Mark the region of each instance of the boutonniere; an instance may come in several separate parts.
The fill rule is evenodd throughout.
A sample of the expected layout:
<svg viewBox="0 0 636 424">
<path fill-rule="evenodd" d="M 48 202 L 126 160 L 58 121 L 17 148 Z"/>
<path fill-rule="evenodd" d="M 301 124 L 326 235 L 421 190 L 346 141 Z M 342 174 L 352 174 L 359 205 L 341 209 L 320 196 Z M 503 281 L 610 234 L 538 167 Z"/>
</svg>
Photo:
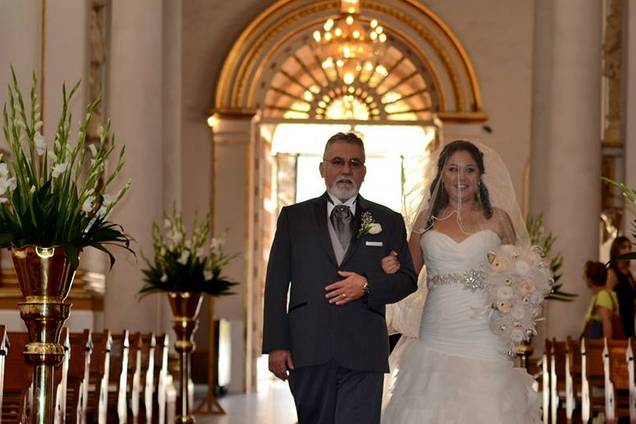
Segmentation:
<svg viewBox="0 0 636 424">
<path fill-rule="evenodd" d="M 381 224 L 374 221 L 374 219 L 370 211 L 365 211 L 361 216 L 361 222 L 360 227 L 358 231 L 357 238 L 359 238 L 367 234 L 376 235 L 374 234 L 379 234 L 382 230 Z"/>
</svg>

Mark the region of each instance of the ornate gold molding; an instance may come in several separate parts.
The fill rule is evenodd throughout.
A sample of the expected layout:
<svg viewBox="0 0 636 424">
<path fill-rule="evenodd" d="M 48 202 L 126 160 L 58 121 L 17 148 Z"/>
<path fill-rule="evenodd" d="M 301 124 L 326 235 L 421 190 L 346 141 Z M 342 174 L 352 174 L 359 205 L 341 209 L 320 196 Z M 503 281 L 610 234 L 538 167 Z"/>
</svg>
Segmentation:
<svg viewBox="0 0 636 424">
<path fill-rule="evenodd" d="M 337 13 L 339 2 L 332 0 L 314 1 L 280 0 L 261 13 L 241 34 L 229 53 L 219 77 L 215 99 L 215 110 L 256 110 L 258 106 L 255 94 L 262 83 L 261 79 L 273 58 L 285 51 L 293 40 L 304 34 L 309 34 L 310 29 L 329 16 Z M 387 31 L 401 38 L 430 69 L 442 98 L 451 96 L 456 104 L 450 110 L 446 102 L 440 102 L 440 110 L 434 112 L 448 113 L 483 113 L 481 93 L 472 62 L 457 37 L 446 23 L 432 11 L 415 0 L 368 0 L 363 5 L 363 12 L 382 21 Z M 423 51 L 425 45 L 432 51 L 441 65 L 436 67 Z M 441 82 L 442 76 L 448 80 L 451 93 L 445 92 Z M 462 115 L 461 120 L 474 115 Z M 480 121 L 482 115 L 475 115 Z"/>
</svg>

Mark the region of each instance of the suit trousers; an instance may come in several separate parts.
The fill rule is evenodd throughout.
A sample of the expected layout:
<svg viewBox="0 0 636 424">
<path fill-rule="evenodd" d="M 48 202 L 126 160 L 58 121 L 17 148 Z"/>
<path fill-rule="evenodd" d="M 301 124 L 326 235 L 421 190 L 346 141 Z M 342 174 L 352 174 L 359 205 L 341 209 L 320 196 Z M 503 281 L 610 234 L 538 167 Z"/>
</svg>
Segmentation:
<svg viewBox="0 0 636 424">
<path fill-rule="evenodd" d="M 293 395 L 300 424 L 380 424 L 382 395 L 384 374 L 379 372 L 369 372 L 346 369 L 339 366 L 336 362 L 332 360 L 325 364 L 314 366 L 301 367 L 290 371 L 289 380 L 290 389 Z"/>
</svg>

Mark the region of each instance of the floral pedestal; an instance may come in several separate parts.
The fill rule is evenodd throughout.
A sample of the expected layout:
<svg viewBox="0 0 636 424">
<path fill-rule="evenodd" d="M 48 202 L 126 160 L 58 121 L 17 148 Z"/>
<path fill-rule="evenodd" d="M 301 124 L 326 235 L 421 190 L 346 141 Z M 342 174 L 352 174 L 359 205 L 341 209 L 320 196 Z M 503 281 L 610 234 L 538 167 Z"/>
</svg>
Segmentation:
<svg viewBox="0 0 636 424">
<path fill-rule="evenodd" d="M 64 349 L 59 340 L 62 327 L 69 315 L 71 305 L 65 302 L 71 287 L 75 271 L 66 257 L 64 251 L 61 247 L 46 248 L 34 246 L 28 246 L 21 249 L 11 249 L 12 257 L 20 287 L 26 302 L 19 304 L 20 314 L 28 329 L 29 342 L 25 347 L 24 355 L 26 362 L 34 367 L 33 405 L 30 422 L 40 424 L 53 423 L 54 405 L 54 367 L 61 364 L 64 354 Z"/>
<path fill-rule="evenodd" d="M 190 378 L 190 356 L 195 347 L 193 339 L 194 334 L 198 327 L 199 322 L 198 317 L 203 297 L 201 293 L 191 292 L 169 292 L 168 295 L 171 308 L 174 316 L 173 327 L 176 333 L 175 350 L 179 353 L 180 359 L 180 412 L 176 419 L 176 423 L 192 423 L 196 420 L 190 413 L 188 389 Z"/>
</svg>

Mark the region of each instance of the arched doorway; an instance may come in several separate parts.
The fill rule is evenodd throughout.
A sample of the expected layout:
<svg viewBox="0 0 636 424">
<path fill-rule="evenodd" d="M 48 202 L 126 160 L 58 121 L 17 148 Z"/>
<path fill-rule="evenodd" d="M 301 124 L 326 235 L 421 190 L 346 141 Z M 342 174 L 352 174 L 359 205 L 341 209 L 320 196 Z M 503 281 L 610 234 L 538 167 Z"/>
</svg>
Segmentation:
<svg viewBox="0 0 636 424">
<path fill-rule="evenodd" d="M 282 205 L 300 200 L 298 190 L 304 167 L 313 168 L 320 155 L 311 136 L 328 129 L 353 129 L 363 132 L 370 139 L 398 133 L 401 127 L 411 141 L 398 148 L 396 143 L 381 143 L 371 154 L 398 173 L 402 194 L 409 180 L 418 180 L 418 172 L 405 172 L 409 165 L 403 161 L 415 144 L 423 153 L 428 144 L 449 133 L 466 135 L 479 130 L 488 115 L 483 111 L 478 82 L 470 60 L 457 38 L 440 17 L 415 0 L 362 0 L 358 18 L 370 24 L 375 21 L 382 26 L 386 39 L 382 54 L 348 67 L 329 57 L 318 47 L 314 32 L 323 30 L 326 20 L 339 18 L 340 1 L 282 0 L 269 7 L 244 30 L 227 57 L 217 88 L 215 103 L 209 122 L 214 134 L 215 148 L 215 226 L 217 231 L 232 227 L 230 237 L 243 242 L 245 260 L 230 271 L 244 284 L 241 296 L 219 302 L 219 315 L 227 315 L 243 325 L 243 331 L 235 330 L 233 338 L 233 380 L 240 379 L 248 391 L 256 383 L 256 359 L 260 353 L 262 297 L 267 251 L 273 235 L 275 218 Z M 393 162 L 387 159 L 389 148 L 394 151 Z M 298 126 L 306 126 L 304 130 L 292 131 Z M 287 138 L 279 135 L 287 130 Z"/>
</svg>

